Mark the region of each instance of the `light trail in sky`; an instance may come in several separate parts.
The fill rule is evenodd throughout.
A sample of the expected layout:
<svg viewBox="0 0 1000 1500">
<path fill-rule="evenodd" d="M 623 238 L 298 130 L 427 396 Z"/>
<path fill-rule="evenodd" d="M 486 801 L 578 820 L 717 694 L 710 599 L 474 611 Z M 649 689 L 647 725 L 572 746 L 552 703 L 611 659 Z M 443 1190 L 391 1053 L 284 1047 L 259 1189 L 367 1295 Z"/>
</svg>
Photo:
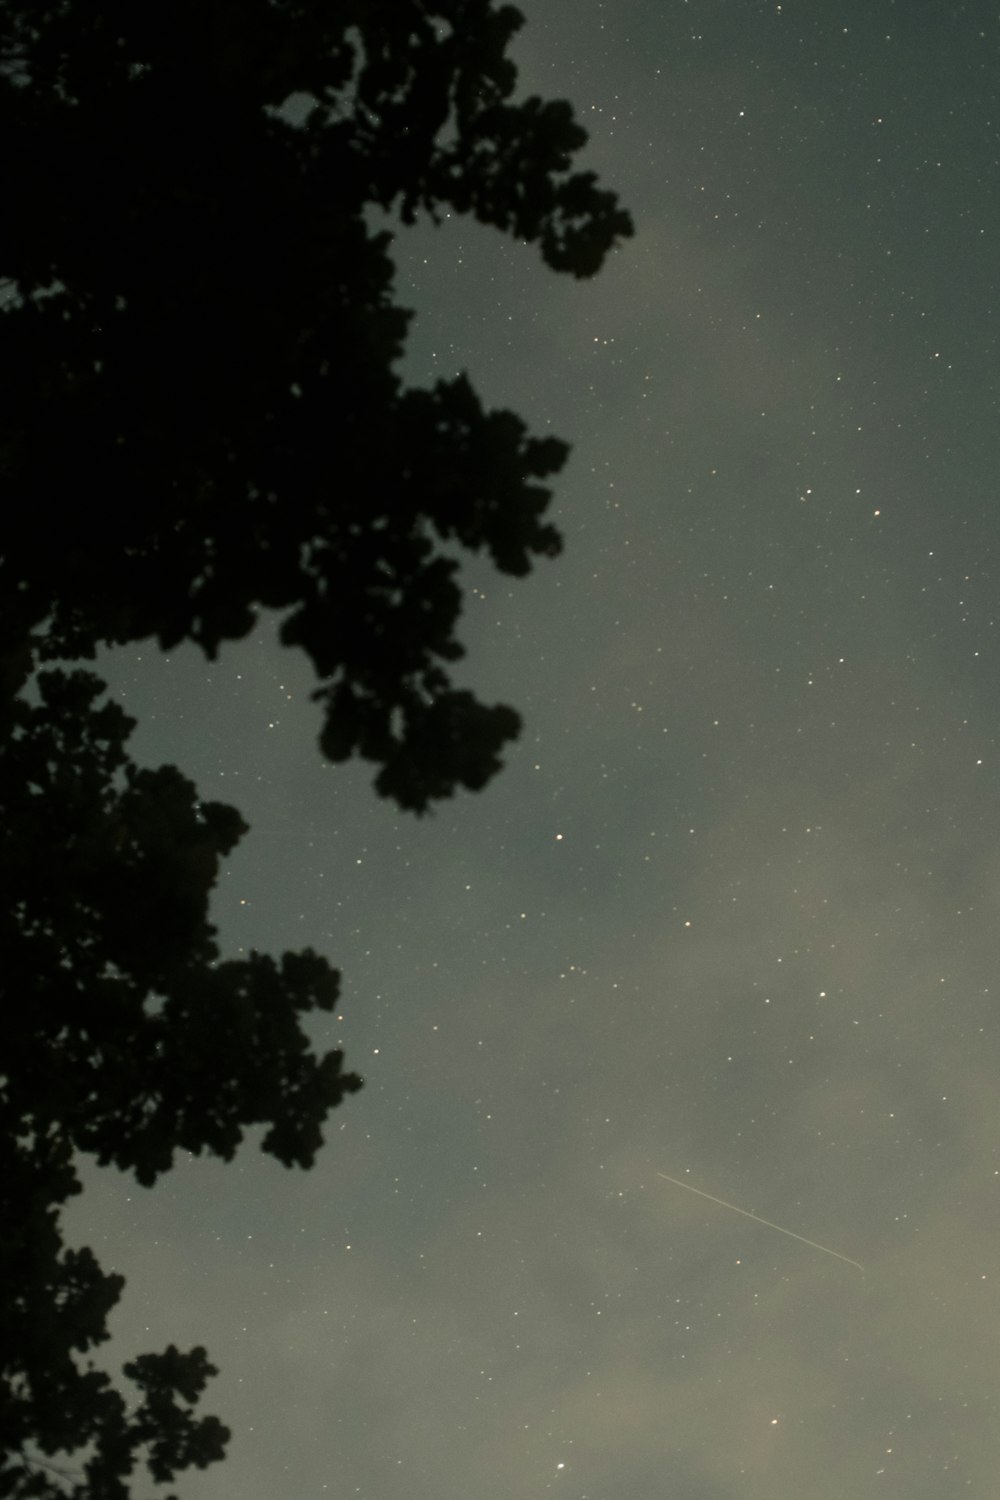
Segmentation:
<svg viewBox="0 0 1000 1500">
<path fill-rule="evenodd" d="M 658 1171 L 656 1175 L 664 1180 L 688 1190 L 718 1205 L 751 1219 L 832 1256 L 855 1267 L 864 1274 L 864 1267 L 856 1261 L 830 1248 L 765 1219 L 751 1212 L 705 1192 L 682 1180 L 673 1178 L 667 1174 Z"/>
</svg>

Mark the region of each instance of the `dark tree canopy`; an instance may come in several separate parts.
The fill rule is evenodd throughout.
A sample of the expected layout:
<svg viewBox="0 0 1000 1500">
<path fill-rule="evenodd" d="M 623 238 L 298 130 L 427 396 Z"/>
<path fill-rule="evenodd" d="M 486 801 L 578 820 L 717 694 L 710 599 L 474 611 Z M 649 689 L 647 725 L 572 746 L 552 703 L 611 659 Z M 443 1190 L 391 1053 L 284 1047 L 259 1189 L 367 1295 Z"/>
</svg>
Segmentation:
<svg viewBox="0 0 1000 1500">
<path fill-rule="evenodd" d="M 451 208 L 538 245 L 549 266 L 589 277 L 631 224 L 613 196 L 571 165 L 586 136 L 566 102 L 510 101 L 517 74 L 504 52 L 522 17 L 487 0 L 183 0 L 143 6 L 129 0 L 36 0 L 2 6 L 0 129 L 5 161 L 0 273 L 16 293 L 0 338 L 0 474 L 8 517 L 0 560 L 0 623 L 7 638 L 47 625 L 47 655 L 89 655 L 95 644 L 155 637 L 165 649 L 191 638 L 209 654 L 252 629 L 260 605 L 289 611 L 281 637 L 308 652 L 327 711 L 321 749 L 334 761 L 359 753 L 379 766 L 377 790 L 418 812 L 459 785 L 479 789 L 499 767 L 498 749 L 519 731 L 517 715 L 453 689 L 446 665 L 463 654 L 455 633 L 462 598 L 442 540 L 487 553 L 503 572 L 526 574 L 534 556 L 556 554 L 561 539 L 542 518 L 567 446 L 554 437 L 534 438 L 512 412 L 485 412 L 466 377 L 408 390 L 393 371 L 411 315 L 392 304 L 391 234 L 369 229 L 364 212 L 375 205 L 405 221 Z M 313 100 L 303 125 L 291 125 L 278 106 L 301 95 Z"/>
<path fill-rule="evenodd" d="M 340 976 L 314 952 L 222 960 L 207 911 L 218 870 L 246 828 L 236 809 L 204 802 L 177 768 L 139 769 L 124 749 L 132 724 L 89 671 L 36 670 L 44 661 L 92 659 L 98 646 L 153 638 L 165 649 L 191 639 L 209 656 L 251 630 L 262 607 L 283 611 L 282 640 L 308 653 L 326 711 L 320 749 L 332 761 L 360 755 L 375 765 L 377 791 L 418 814 L 459 788 L 483 788 L 520 725 L 515 711 L 452 685 L 461 600 L 455 551 L 486 552 L 498 570 L 520 576 L 561 546 L 544 513 L 568 448 L 556 437 L 535 438 L 511 411 L 485 411 L 466 377 L 408 390 L 395 372 L 411 314 L 393 304 L 392 235 L 368 220 L 459 212 L 537 246 L 549 267 L 587 278 L 631 228 L 627 213 L 573 159 L 587 138 L 564 101 L 513 100 L 517 74 L 505 51 L 522 18 L 512 7 L 474 0 L 0 0 L 0 501 L 0 1497 L 125 1500 L 137 1461 L 160 1483 L 223 1455 L 225 1427 L 192 1411 L 212 1370 L 204 1349 L 143 1354 L 124 1368 L 126 1396 L 91 1361 L 122 1286 L 87 1250 L 62 1246 L 58 1210 L 78 1189 L 78 1152 L 154 1183 L 180 1149 L 231 1158 L 247 1125 L 264 1125 L 262 1147 L 288 1166 L 312 1164 L 328 1112 L 361 1083 L 336 1051 L 317 1057 L 301 1025 L 305 1014 L 333 1007 Z"/>
</svg>

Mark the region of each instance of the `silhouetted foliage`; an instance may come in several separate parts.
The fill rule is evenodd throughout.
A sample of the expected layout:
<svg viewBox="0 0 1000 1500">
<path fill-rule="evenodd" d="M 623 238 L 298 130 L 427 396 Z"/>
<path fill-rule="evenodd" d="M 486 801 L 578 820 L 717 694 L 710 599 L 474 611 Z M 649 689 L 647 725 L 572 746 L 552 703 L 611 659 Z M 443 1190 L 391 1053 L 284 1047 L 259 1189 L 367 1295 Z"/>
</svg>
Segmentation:
<svg viewBox="0 0 1000 1500">
<path fill-rule="evenodd" d="M 279 966 L 268 956 L 220 962 L 207 907 L 220 862 L 247 829 L 236 810 L 219 803 L 199 804 L 195 788 L 175 767 L 137 769 L 122 748 L 134 722 L 114 703 L 93 707 L 103 686 L 92 673 L 47 671 L 39 676 L 40 704 L 15 701 L 12 730 L 0 747 L 0 946 L 4 954 L 4 982 L 18 1002 L 0 1014 L 7 1119 L 42 1140 L 57 1131 L 76 1149 L 133 1172 L 144 1186 L 169 1167 L 176 1148 L 231 1158 L 247 1123 L 270 1122 L 261 1146 L 287 1165 L 310 1166 L 321 1141 L 320 1124 L 356 1080 L 341 1076 L 339 1051 L 316 1062 L 299 1027 L 300 1013 L 334 1009 L 340 977 L 312 951 L 284 955 Z"/>
<path fill-rule="evenodd" d="M 310 655 L 328 712 L 323 753 L 337 760 L 358 753 L 379 765 L 378 790 L 417 812 L 458 785 L 482 787 L 519 720 L 454 690 L 443 664 L 459 658 L 457 565 L 438 545 L 452 539 L 514 575 L 560 547 L 558 532 L 541 520 L 550 492 L 537 481 L 561 468 L 568 449 L 556 437 L 533 438 L 512 412 L 485 412 L 465 377 L 406 391 L 394 371 L 411 315 L 392 304 L 391 233 L 369 229 L 365 209 L 397 210 L 404 222 L 452 208 L 539 245 L 548 265 L 588 277 L 631 222 L 571 159 L 586 138 L 566 102 L 509 102 L 517 76 L 504 51 L 522 18 L 489 0 L 374 0 L 350 4 L 300 0 L 184 0 L 144 6 L 128 0 L 28 0 L 2 7 L 0 130 L 5 162 L 0 272 L 17 291 L 0 338 L 0 471 L 8 516 L 0 568 L 0 627 L 8 639 L 47 623 L 47 654 L 85 656 L 97 642 L 155 637 L 165 649 L 191 638 L 209 654 L 252 629 L 260 605 L 290 610 L 281 637 Z M 428 765 L 426 742 L 441 735 L 468 748 L 443 767 Z M 289 98 L 313 102 L 300 126 L 278 112 Z"/>
<path fill-rule="evenodd" d="M 311 1166 L 326 1115 L 361 1079 L 344 1071 L 339 1050 L 317 1059 L 300 1027 L 301 1014 L 334 1007 L 340 976 L 312 951 L 221 962 L 207 909 L 221 860 L 247 827 L 233 807 L 198 801 L 194 786 L 173 767 L 139 769 L 123 748 L 134 723 L 114 702 L 96 706 L 104 685 L 90 672 L 43 671 L 37 679 L 38 701 L 13 700 L 0 750 L 0 950 L 4 958 L 0 1010 L 0 1433 L 6 1466 L 0 1468 L 0 1495 L 47 1496 L 66 1493 L 58 1473 L 36 1456 L 86 1449 L 85 1479 L 74 1495 L 121 1500 L 138 1451 L 157 1479 L 221 1458 L 227 1433 L 214 1416 L 194 1421 L 190 1410 L 212 1370 L 202 1349 L 143 1355 L 123 1370 L 143 1393 L 132 1412 L 106 1375 L 74 1359 L 102 1341 L 123 1278 L 102 1274 L 90 1249 L 64 1250 L 58 1230 L 58 1207 L 79 1189 L 73 1151 L 131 1170 L 147 1186 L 169 1168 L 177 1149 L 232 1158 L 247 1124 L 267 1124 L 261 1147 L 287 1165 Z"/>
<path fill-rule="evenodd" d="M 265 1124 L 262 1146 L 287 1165 L 311 1165 L 328 1111 L 361 1081 L 309 1047 L 300 1018 L 334 1004 L 339 976 L 313 952 L 222 962 L 206 912 L 218 869 L 246 827 L 235 809 L 204 802 L 175 767 L 139 770 L 123 749 L 131 723 L 89 672 L 33 671 L 38 662 L 94 657 L 96 646 L 153 638 L 165 649 L 191 639 L 209 656 L 251 630 L 261 608 L 284 610 L 281 638 L 310 656 L 325 711 L 320 750 L 335 762 L 359 754 L 376 766 L 376 791 L 418 814 L 457 789 L 485 786 L 520 727 L 517 713 L 452 685 L 461 597 L 454 551 L 486 552 L 500 571 L 519 576 L 561 546 L 544 513 L 568 448 L 556 437 L 534 438 L 513 412 L 484 410 L 466 376 L 408 390 L 395 372 L 411 314 L 393 304 L 392 234 L 369 219 L 462 213 L 538 246 L 547 265 L 586 278 L 632 228 L 627 213 L 572 161 L 587 138 L 564 101 L 512 101 L 517 73 L 505 54 L 520 13 L 482 0 L 0 0 L 0 138 L 5 172 L 0 237 L 0 1126 L 0 1497 L 124 1497 L 136 1461 L 158 1482 L 221 1457 L 227 1434 L 217 1419 L 192 1414 L 211 1367 L 203 1349 L 142 1355 L 126 1367 L 127 1397 L 91 1361 L 122 1286 L 86 1250 L 62 1247 L 58 1210 L 79 1187 L 73 1153 L 85 1153 L 152 1183 L 180 1149 L 231 1158 L 247 1124 Z"/>
</svg>

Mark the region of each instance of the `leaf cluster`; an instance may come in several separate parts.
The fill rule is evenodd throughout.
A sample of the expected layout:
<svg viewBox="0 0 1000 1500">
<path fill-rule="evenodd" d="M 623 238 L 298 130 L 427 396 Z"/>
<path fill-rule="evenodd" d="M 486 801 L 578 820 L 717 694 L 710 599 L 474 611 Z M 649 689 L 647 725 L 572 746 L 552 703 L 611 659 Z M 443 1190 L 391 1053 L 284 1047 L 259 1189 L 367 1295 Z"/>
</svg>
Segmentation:
<svg viewBox="0 0 1000 1500">
<path fill-rule="evenodd" d="M 106 1319 L 121 1293 L 122 1277 L 103 1273 L 90 1249 L 64 1249 L 58 1226 L 58 1207 L 80 1189 L 75 1162 L 81 1152 L 128 1171 L 147 1186 L 170 1167 L 177 1150 L 232 1158 L 248 1124 L 266 1124 L 261 1147 L 286 1165 L 311 1166 L 328 1112 L 362 1084 L 337 1049 L 317 1058 L 300 1025 L 304 1014 L 334 1007 L 340 976 L 312 951 L 220 961 L 207 906 L 222 861 L 247 827 L 233 807 L 199 801 L 194 786 L 173 767 L 138 769 L 124 750 L 134 722 L 113 702 L 98 703 L 104 685 L 91 672 L 42 671 L 37 680 L 37 701 L 14 699 L 0 748 L 0 950 L 4 955 L 0 1020 L 0 1450 L 0 1497 L 66 1494 L 63 1478 L 44 1457 L 84 1449 L 84 1479 L 69 1494 L 124 1500 L 125 1482 L 140 1453 L 157 1481 L 222 1456 L 227 1433 L 216 1417 L 195 1418 L 191 1410 L 213 1369 L 203 1349 L 142 1355 L 123 1369 L 142 1396 L 131 1410 L 106 1374 L 76 1359 L 107 1338 Z"/>
<path fill-rule="evenodd" d="M 5 143 L 5 211 L 0 227 L 0 271 L 13 291 L 0 322 L 0 482 L 11 516 L 0 545 L 0 635 L 14 641 L 45 625 L 48 655 L 91 655 L 96 643 L 154 638 L 166 650 L 189 638 L 210 654 L 251 630 L 262 606 L 286 612 L 281 637 L 310 656 L 326 715 L 321 750 L 336 760 L 358 753 L 378 766 L 376 790 L 417 813 L 455 789 L 483 787 L 520 724 L 513 708 L 487 706 L 453 684 L 447 667 L 464 653 L 455 633 L 463 601 L 450 542 L 517 576 L 562 545 L 543 515 L 568 448 L 557 437 L 532 437 L 515 413 L 484 410 L 466 376 L 405 390 L 395 370 L 411 315 L 393 303 L 392 234 L 369 226 L 373 206 L 411 223 L 417 214 L 466 213 L 538 246 L 551 267 L 589 277 L 632 225 L 614 196 L 571 165 L 586 136 L 564 101 L 511 100 L 517 74 L 504 52 L 522 17 L 487 0 L 361 0 L 333 5 L 293 0 L 178 0 L 166 5 L 7 2 L 0 6 L 0 137 Z M 437 765 L 427 745 L 447 747 Z"/>
</svg>

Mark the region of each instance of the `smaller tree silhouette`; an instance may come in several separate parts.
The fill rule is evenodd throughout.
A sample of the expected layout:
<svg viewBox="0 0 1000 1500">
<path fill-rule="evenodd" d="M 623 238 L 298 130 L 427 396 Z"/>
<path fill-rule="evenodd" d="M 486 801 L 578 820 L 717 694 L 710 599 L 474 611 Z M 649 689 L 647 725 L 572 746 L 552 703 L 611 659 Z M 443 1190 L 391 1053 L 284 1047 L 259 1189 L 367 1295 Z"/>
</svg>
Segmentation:
<svg viewBox="0 0 1000 1500">
<path fill-rule="evenodd" d="M 207 912 L 221 858 L 232 851 L 246 826 L 233 807 L 198 801 L 194 786 L 173 767 L 137 769 L 124 748 L 134 723 L 115 703 L 97 704 L 104 685 L 92 673 L 41 672 L 36 703 L 13 699 L 0 749 L 0 949 L 3 953 L 5 1002 L 0 1009 L 0 1431 L 0 1496 L 125 1500 L 127 1477 L 141 1457 L 157 1481 L 222 1457 L 227 1431 L 215 1417 L 195 1418 L 192 1410 L 213 1369 L 203 1348 L 144 1354 L 123 1368 L 140 1395 L 130 1407 L 105 1374 L 79 1359 L 107 1338 L 106 1319 L 119 1297 L 124 1278 L 103 1273 L 90 1249 L 63 1247 L 58 1209 L 80 1188 L 73 1151 L 132 1172 L 146 1186 L 169 1168 L 178 1149 L 232 1159 L 247 1124 L 267 1124 L 261 1146 L 287 1165 L 311 1166 L 329 1110 L 362 1084 L 336 1050 L 317 1058 L 302 1029 L 300 1017 L 335 1005 L 340 976 L 312 951 L 221 962 Z M 86 1453 L 81 1482 L 69 1488 L 52 1455 Z"/>
</svg>

